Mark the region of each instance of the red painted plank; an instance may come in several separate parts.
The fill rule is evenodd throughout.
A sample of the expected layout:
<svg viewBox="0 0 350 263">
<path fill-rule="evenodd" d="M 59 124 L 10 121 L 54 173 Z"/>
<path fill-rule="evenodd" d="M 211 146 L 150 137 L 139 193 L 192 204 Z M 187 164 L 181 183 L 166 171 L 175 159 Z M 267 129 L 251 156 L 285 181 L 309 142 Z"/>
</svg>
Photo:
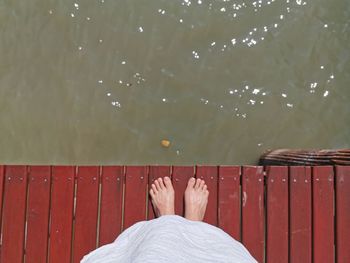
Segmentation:
<svg viewBox="0 0 350 263">
<path fill-rule="evenodd" d="M 164 178 L 165 176 L 171 177 L 170 170 L 170 166 L 150 166 L 149 170 L 148 185 L 148 194 L 154 180 L 160 177 Z M 147 216 L 148 220 L 156 218 L 155 217 L 155 215 L 153 207 L 151 202 L 151 198 L 149 195 L 148 210 L 148 214 Z"/>
<path fill-rule="evenodd" d="M 333 217 L 334 207 L 334 183 L 333 166 L 321 166 L 319 167 L 313 167 L 313 206 L 313 261 L 320 263 L 330 263 L 334 262 L 335 255 L 334 246 L 334 221 Z"/>
<path fill-rule="evenodd" d="M 1 225 L 2 215 L 2 205 L 3 197 L 4 183 L 5 171 L 5 167 L 2 165 L 0 165 L 0 223 Z M 0 233 L 1 231 L 1 226 L 0 228 Z"/>
<path fill-rule="evenodd" d="M 172 171 L 172 182 L 174 187 L 175 193 L 175 214 L 177 215 L 184 216 L 184 193 L 187 186 L 188 180 L 192 177 L 194 177 L 194 167 L 192 166 L 173 166 Z"/>
<path fill-rule="evenodd" d="M 264 184 L 263 167 L 248 166 L 244 166 L 242 173 L 242 239 L 243 243 L 247 248 L 255 259 L 259 262 L 263 262 L 264 258 Z"/>
<path fill-rule="evenodd" d="M 49 263 L 67 263 L 71 261 L 71 247 L 72 235 L 73 213 L 74 184 L 75 182 L 75 166 L 54 166 L 52 169 L 52 175 L 51 179 L 52 183 L 51 198 L 51 217 L 50 234 L 49 257 Z"/>
<path fill-rule="evenodd" d="M 311 167 L 306 167 L 297 166 L 293 167 L 290 167 L 290 263 L 299 263 L 301 262 L 306 263 L 311 262 L 312 257 L 311 248 L 311 215 L 312 211 L 311 202 Z"/>
<path fill-rule="evenodd" d="M 2 218 L 2 205 L 3 197 L 3 193 L 4 187 L 3 189 L 4 183 L 4 178 L 5 170 L 3 165 L 0 165 L 0 225 L 1 227 Z M 1 245 L 0 247 L 0 261 L 1 259 Z M 2 232 L 2 231 L 0 226 L 0 236 Z"/>
<path fill-rule="evenodd" d="M 96 249 L 97 233 L 98 202 L 99 194 L 99 166 L 78 166 L 77 181 L 76 204 L 74 234 L 73 251 L 73 262 L 79 263 L 83 256 L 95 249 Z"/>
<path fill-rule="evenodd" d="M 101 198 L 99 240 L 99 246 L 100 246 L 113 242 L 121 232 L 122 226 L 122 211 L 123 191 L 124 179 L 125 181 L 124 172 L 124 166 L 107 166 L 102 168 L 101 183 Z"/>
<path fill-rule="evenodd" d="M 27 227 L 26 256 L 26 263 L 43 263 L 47 262 L 48 238 L 49 214 L 50 197 L 51 179 L 51 166 L 31 166 L 28 180 Z"/>
<path fill-rule="evenodd" d="M 125 197 L 124 206 L 125 204 L 124 213 L 124 224 L 123 228 L 125 229 L 137 222 L 140 221 L 146 220 L 146 196 L 147 192 L 148 172 L 148 166 L 127 166 L 126 169 Z"/>
<path fill-rule="evenodd" d="M 278 166 L 271 166 L 267 168 L 267 227 L 266 254 L 267 262 L 272 263 L 288 262 L 288 251 L 289 247 L 288 232 L 289 223 L 288 202 L 288 167 Z"/>
<path fill-rule="evenodd" d="M 5 187 L 3 210 L 3 224 L 2 243 L 1 262 L 19 263 L 23 261 L 24 249 L 25 214 L 26 204 L 27 174 L 27 166 L 6 166 L 5 173 Z"/>
<path fill-rule="evenodd" d="M 219 168 L 219 191 L 218 226 L 237 240 L 241 240 L 240 233 L 240 182 L 240 166 L 223 166 Z"/>
<path fill-rule="evenodd" d="M 208 202 L 206 212 L 203 221 L 207 223 L 212 225 L 217 226 L 218 222 L 218 212 L 217 214 L 218 208 L 218 167 L 216 166 L 197 166 L 196 173 L 196 178 L 199 178 L 204 180 L 208 188 L 209 194 Z"/>
<path fill-rule="evenodd" d="M 350 206 L 350 166 L 336 166 L 336 245 L 337 243 L 336 251 L 337 263 L 346 263 L 350 262 Z"/>
</svg>

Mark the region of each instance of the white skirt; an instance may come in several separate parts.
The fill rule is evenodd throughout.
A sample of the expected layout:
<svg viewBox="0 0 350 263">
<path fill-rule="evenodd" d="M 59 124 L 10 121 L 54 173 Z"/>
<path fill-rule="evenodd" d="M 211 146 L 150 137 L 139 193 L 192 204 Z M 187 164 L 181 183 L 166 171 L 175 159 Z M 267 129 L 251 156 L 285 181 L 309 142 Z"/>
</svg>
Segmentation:
<svg viewBox="0 0 350 263">
<path fill-rule="evenodd" d="M 130 262 L 134 263 L 169 262 L 189 262 L 193 263 L 214 262 L 249 263 L 254 263 L 258 262 L 254 259 L 243 245 L 218 228 L 203 222 L 191 221 L 179 216 L 172 215 L 162 216 L 154 220 L 138 222 L 124 231 L 113 243 L 103 246 L 90 253 L 83 258 L 81 263 L 125 263 Z"/>
</svg>

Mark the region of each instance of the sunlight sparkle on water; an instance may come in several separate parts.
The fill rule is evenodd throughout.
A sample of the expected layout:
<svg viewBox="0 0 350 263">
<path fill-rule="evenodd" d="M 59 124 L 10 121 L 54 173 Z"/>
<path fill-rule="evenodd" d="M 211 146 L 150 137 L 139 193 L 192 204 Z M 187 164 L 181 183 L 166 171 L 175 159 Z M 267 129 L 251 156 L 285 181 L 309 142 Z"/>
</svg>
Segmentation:
<svg viewBox="0 0 350 263">
<path fill-rule="evenodd" d="M 209 100 L 203 98 L 199 99 L 202 100 L 200 101 L 207 105 L 209 102 Z"/>
<path fill-rule="evenodd" d="M 255 95 L 259 93 L 261 91 L 258 89 L 254 89 L 252 92 L 252 94 L 256 94 Z"/>
<path fill-rule="evenodd" d="M 116 107 L 121 108 L 121 104 L 117 101 L 112 101 L 111 104 Z"/>
</svg>

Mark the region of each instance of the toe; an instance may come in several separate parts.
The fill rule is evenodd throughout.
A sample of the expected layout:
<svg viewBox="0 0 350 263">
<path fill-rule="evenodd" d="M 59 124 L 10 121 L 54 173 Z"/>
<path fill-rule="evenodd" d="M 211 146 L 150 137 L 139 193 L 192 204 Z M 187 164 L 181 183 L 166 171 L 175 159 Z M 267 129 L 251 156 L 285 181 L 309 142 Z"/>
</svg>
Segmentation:
<svg viewBox="0 0 350 263">
<path fill-rule="evenodd" d="M 161 190 L 161 188 L 157 179 L 156 181 L 155 179 L 154 183 L 156 190 L 159 191 Z"/>
<path fill-rule="evenodd" d="M 198 178 L 197 177 L 196 183 L 194 188 L 197 189 L 198 189 L 202 180 Z"/>
<path fill-rule="evenodd" d="M 191 177 L 188 182 L 188 188 L 193 188 L 195 184 L 196 181 L 194 177 Z"/>
<path fill-rule="evenodd" d="M 199 188 L 202 190 L 205 184 L 205 181 L 203 180 L 201 180 Z"/>
<path fill-rule="evenodd" d="M 164 177 L 164 181 L 163 179 L 166 188 L 168 189 L 172 189 L 173 188 L 172 183 L 169 177 Z"/>
<path fill-rule="evenodd" d="M 155 184 L 152 184 L 151 189 L 152 189 L 154 194 L 156 194 L 158 191 Z"/>
<path fill-rule="evenodd" d="M 202 189 L 204 191 L 208 190 L 207 189 L 207 185 L 205 183 Z"/>
<path fill-rule="evenodd" d="M 152 198 L 153 199 L 155 195 L 153 188 L 152 190 L 151 188 L 149 192 Z"/>
<path fill-rule="evenodd" d="M 163 178 L 158 178 L 157 180 L 159 183 L 160 189 L 164 189 L 165 187 L 163 180 Z"/>
</svg>

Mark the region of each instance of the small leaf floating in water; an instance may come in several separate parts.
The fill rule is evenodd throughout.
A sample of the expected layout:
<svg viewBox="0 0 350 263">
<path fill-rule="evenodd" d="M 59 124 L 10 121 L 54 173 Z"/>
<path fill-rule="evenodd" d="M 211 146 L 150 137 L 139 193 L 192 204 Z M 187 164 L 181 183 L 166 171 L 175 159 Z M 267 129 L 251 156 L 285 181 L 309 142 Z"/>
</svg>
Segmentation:
<svg viewBox="0 0 350 263">
<path fill-rule="evenodd" d="M 164 138 L 161 142 L 161 145 L 166 148 L 168 148 L 170 145 L 170 141 L 165 139 Z"/>
</svg>

